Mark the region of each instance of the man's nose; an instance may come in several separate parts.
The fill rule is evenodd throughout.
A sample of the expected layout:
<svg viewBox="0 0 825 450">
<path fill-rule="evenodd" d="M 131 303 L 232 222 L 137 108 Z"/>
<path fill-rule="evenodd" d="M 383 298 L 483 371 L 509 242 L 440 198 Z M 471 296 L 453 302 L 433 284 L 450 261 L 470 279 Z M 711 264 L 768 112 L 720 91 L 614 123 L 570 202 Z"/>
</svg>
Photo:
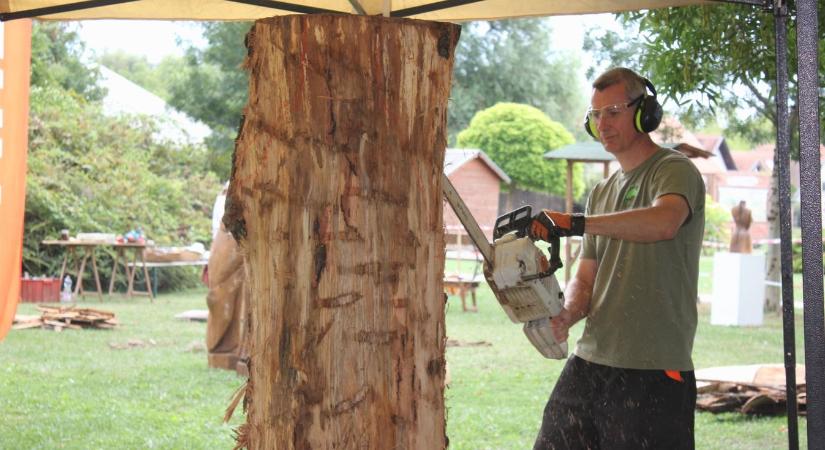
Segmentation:
<svg viewBox="0 0 825 450">
<path fill-rule="evenodd" d="M 600 134 L 602 130 L 605 129 L 607 124 L 608 120 L 607 121 L 603 115 L 596 123 L 596 127 Z"/>
</svg>

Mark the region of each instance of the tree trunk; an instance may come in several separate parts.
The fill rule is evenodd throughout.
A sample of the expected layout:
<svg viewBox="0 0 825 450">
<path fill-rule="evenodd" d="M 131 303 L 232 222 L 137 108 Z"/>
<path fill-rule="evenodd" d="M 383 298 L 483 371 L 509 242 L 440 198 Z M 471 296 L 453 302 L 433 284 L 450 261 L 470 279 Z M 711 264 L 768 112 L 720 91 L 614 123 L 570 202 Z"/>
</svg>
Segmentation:
<svg viewBox="0 0 825 450">
<path fill-rule="evenodd" d="M 778 153 L 775 148 L 773 170 L 768 198 L 768 206 L 767 219 L 769 226 L 769 242 L 766 254 L 766 273 L 765 280 L 776 282 L 781 282 L 781 274 L 780 243 L 773 243 L 780 238 L 779 182 L 779 166 Z M 770 284 L 765 284 L 765 296 L 764 311 L 776 313 L 780 312 L 781 302 L 781 287 Z"/>
<path fill-rule="evenodd" d="M 362 16 L 305 15 L 280 17 L 257 21 L 248 35 L 249 101 L 237 140 L 224 222 L 240 244 L 250 285 L 250 374 L 246 391 L 247 422 L 239 431 L 238 442 L 251 448 L 306 449 L 437 449 L 446 447 L 443 383 L 445 362 L 445 304 L 442 286 L 444 255 L 441 176 L 446 139 L 446 113 L 455 45 L 461 28 L 451 24 Z"/>
</svg>

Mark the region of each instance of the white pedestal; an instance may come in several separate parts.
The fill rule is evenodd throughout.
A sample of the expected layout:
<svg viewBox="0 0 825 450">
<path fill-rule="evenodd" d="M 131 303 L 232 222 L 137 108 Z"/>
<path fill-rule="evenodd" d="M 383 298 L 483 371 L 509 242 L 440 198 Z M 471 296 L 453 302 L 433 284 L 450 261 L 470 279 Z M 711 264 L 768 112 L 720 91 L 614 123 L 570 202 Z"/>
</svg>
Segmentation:
<svg viewBox="0 0 825 450">
<path fill-rule="evenodd" d="M 711 325 L 722 325 L 757 326 L 763 324 L 763 308 L 765 285 L 765 259 L 764 254 L 749 254 L 717 252 L 714 257 L 713 272 L 713 295 L 711 309 Z"/>
</svg>

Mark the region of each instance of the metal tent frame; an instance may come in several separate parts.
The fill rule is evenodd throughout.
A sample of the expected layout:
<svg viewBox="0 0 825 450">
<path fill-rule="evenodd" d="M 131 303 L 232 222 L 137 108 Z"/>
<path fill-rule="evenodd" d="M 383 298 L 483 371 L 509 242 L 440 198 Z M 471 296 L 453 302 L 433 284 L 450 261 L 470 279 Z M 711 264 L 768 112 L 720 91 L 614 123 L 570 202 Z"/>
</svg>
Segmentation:
<svg viewBox="0 0 825 450">
<path fill-rule="evenodd" d="M 802 250 L 803 263 L 803 317 L 807 396 L 807 435 L 809 448 L 825 450 L 825 312 L 823 308 L 823 283 L 821 182 L 819 153 L 820 133 L 819 121 L 818 50 L 818 0 L 796 0 L 798 101 L 800 149 Z M 712 0 L 717 2 L 747 5 L 761 8 L 775 17 L 777 111 L 778 123 L 776 149 L 778 156 L 781 256 L 782 306 L 788 425 L 788 448 L 794 450 L 799 448 L 798 421 L 795 368 L 796 363 L 794 304 L 792 281 L 790 166 L 790 134 L 787 53 L 787 30 L 789 15 L 787 0 Z M 0 21 L 4 21 L 131 2 L 137 0 L 91 0 L 10 13 L 0 13 Z M 310 7 L 296 0 L 285 2 L 269 0 L 227 0 L 234 2 L 268 7 L 300 13 L 345 13 Z M 405 10 L 389 11 L 391 17 L 404 17 L 474 3 L 481 0 L 444 0 Z M 359 13 L 362 9 L 357 0 L 348 0 Z"/>
</svg>

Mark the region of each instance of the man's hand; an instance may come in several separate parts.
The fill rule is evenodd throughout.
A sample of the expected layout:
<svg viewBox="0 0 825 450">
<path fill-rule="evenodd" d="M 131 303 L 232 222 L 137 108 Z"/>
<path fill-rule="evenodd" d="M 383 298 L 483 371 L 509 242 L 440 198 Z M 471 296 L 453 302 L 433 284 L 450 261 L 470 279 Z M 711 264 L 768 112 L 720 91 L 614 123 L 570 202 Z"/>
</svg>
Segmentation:
<svg viewBox="0 0 825 450">
<path fill-rule="evenodd" d="M 563 308 L 560 313 L 560 314 L 550 319 L 551 330 L 557 343 L 566 342 L 569 336 L 569 329 L 575 322 L 573 315 L 569 310 Z"/>
<path fill-rule="evenodd" d="M 583 214 L 569 214 L 547 210 L 543 210 L 534 217 L 530 225 L 530 236 L 536 239 L 547 241 L 555 237 L 581 236 L 584 234 L 585 222 L 585 218 Z"/>
</svg>

